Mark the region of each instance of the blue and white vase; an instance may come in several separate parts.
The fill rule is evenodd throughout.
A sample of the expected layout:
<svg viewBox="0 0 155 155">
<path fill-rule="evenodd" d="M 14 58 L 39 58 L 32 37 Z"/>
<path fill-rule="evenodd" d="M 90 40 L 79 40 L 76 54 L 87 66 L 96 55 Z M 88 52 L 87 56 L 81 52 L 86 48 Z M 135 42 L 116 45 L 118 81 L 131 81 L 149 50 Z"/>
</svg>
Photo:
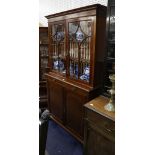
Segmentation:
<svg viewBox="0 0 155 155">
<path fill-rule="evenodd" d="M 59 41 L 63 40 L 64 38 L 64 32 L 57 32 L 56 36 L 56 40 Z"/>
<path fill-rule="evenodd" d="M 59 63 L 59 67 L 60 71 L 63 71 L 64 69 L 64 64 L 60 59 Z"/>
<path fill-rule="evenodd" d="M 80 31 L 79 30 L 76 34 L 76 38 L 78 41 L 82 41 L 84 38 L 84 34 Z"/>
<path fill-rule="evenodd" d="M 80 76 L 81 81 L 82 80 L 86 80 L 85 81 L 89 82 L 90 72 L 90 67 L 85 67 L 84 70 L 84 74 Z"/>
<path fill-rule="evenodd" d="M 54 60 L 54 64 L 53 68 L 56 70 L 60 69 L 60 71 L 63 71 L 64 69 L 64 63 L 60 60 L 59 59 L 59 63 L 57 59 L 55 62 Z"/>
</svg>

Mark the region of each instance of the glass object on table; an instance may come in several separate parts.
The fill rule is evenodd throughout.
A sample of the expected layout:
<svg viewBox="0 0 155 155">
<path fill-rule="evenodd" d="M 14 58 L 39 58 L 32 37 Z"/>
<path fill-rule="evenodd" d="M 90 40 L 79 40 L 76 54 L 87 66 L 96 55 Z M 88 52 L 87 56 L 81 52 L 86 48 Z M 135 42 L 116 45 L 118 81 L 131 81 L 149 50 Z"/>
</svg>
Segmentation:
<svg viewBox="0 0 155 155">
<path fill-rule="evenodd" d="M 113 74 L 109 76 L 110 81 L 112 82 L 112 87 L 109 91 L 110 95 L 111 95 L 110 100 L 105 106 L 104 108 L 108 111 L 115 111 L 115 75 Z"/>
</svg>

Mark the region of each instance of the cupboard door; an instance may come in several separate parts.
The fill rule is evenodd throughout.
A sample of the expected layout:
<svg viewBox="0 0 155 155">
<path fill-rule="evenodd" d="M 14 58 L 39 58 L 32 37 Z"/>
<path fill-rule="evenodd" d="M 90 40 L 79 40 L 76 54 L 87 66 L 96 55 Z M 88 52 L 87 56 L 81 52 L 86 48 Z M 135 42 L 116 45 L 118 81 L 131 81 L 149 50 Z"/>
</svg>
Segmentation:
<svg viewBox="0 0 155 155">
<path fill-rule="evenodd" d="M 58 121 L 63 123 L 64 119 L 64 113 L 63 98 L 63 88 L 60 84 L 52 82 L 50 82 L 49 91 L 49 107 L 50 111 L 52 114 Z"/>
<path fill-rule="evenodd" d="M 66 126 L 70 129 L 76 134 L 77 134 L 82 137 L 83 137 L 83 112 L 84 114 L 83 104 L 86 103 L 86 96 L 79 94 L 73 90 L 77 89 L 75 88 L 74 87 L 72 92 L 72 90 L 67 90 L 66 93 Z"/>
<path fill-rule="evenodd" d="M 70 78 L 77 79 L 84 81 L 87 83 L 91 82 L 90 81 L 90 61 L 91 49 L 92 31 L 92 21 L 87 19 L 88 20 L 72 20 L 68 22 L 68 37 L 69 63 L 69 74 Z"/>
<path fill-rule="evenodd" d="M 86 140 L 85 153 L 84 155 L 115 155 L 115 142 L 110 140 L 111 139 L 106 138 L 106 136 L 104 136 L 104 134 L 102 130 L 97 127 L 96 127 L 91 124 L 90 124 L 84 129 L 86 130 L 85 133 Z"/>
<path fill-rule="evenodd" d="M 50 39 L 49 37 L 50 43 L 50 68 L 52 68 L 52 71 L 65 75 L 66 73 L 66 46 L 65 29 L 65 22 L 56 22 L 54 23 L 50 23 L 49 29 L 50 35 Z"/>
</svg>

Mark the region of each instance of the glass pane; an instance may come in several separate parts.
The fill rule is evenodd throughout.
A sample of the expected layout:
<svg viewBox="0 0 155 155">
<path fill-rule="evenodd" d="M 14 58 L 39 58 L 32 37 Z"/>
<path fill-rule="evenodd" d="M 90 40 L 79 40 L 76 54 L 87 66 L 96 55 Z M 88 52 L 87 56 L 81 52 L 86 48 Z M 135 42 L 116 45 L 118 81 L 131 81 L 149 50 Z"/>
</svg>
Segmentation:
<svg viewBox="0 0 155 155">
<path fill-rule="evenodd" d="M 67 73 L 66 72 L 66 57 L 65 44 L 65 40 L 64 25 L 62 24 L 58 24 L 56 25 L 52 25 L 52 37 L 51 35 L 52 43 L 52 62 L 53 70 L 57 71 L 63 74 Z"/>
<path fill-rule="evenodd" d="M 72 78 L 79 79 L 84 81 L 89 82 L 90 70 L 90 51 L 91 33 L 91 21 L 79 21 L 77 22 L 69 23 L 69 49 L 70 65 L 69 70 L 70 68 L 70 77 Z"/>
<path fill-rule="evenodd" d="M 81 69 L 79 70 L 81 70 L 80 74 L 80 78 L 81 80 L 85 80 L 85 81 L 89 82 L 90 70 L 90 39 L 89 37 L 81 44 L 80 49 L 80 65 Z"/>
<path fill-rule="evenodd" d="M 73 23 L 69 23 L 69 31 L 70 39 L 76 38 L 75 37 L 75 33 L 76 34 L 78 28 L 79 22 L 75 22 Z M 72 37 L 73 37 L 74 38 L 72 38 Z"/>
<path fill-rule="evenodd" d="M 81 21 L 80 24 L 80 26 L 82 30 L 86 35 L 91 36 L 91 22 L 89 21 Z"/>
</svg>

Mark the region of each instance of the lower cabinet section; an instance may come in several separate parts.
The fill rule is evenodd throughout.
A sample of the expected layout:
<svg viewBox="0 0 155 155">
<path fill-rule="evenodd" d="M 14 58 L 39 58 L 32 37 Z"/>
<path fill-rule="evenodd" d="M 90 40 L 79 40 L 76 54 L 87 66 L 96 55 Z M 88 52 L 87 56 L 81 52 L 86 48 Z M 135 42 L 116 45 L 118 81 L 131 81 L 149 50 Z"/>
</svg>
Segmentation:
<svg viewBox="0 0 155 155">
<path fill-rule="evenodd" d="M 66 94 L 66 126 L 72 130 L 74 130 L 72 131 L 77 133 L 75 134 L 79 134 L 82 138 L 83 136 L 83 115 L 84 111 L 83 110 L 83 106 L 86 102 L 87 100 L 87 96 L 82 95 L 67 89 Z"/>
<path fill-rule="evenodd" d="M 49 96 L 49 109 L 52 114 L 56 117 L 56 119 L 62 123 L 63 123 L 64 119 L 64 110 L 63 99 L 64 101 L 63 96 L 63 88 L 60 84 L 52 82 L 51 80 L 49 83 L 48 89 L 49 87 L 49 92 L 48 90 Z"/>
<path fill-rule="evenodd" d="M 67 81 L 55 78 L 56 77 L 47 76 L 47 80 L 48 100 L 48 107 L 51 113 L 52 118 L 65 128 L 68 131 L 79 140 L 83 143 L 84 133 L 84 104 L 94 97 L 99 95 L 99 91 L 93 90 L 89 88 L 87 88 L 83 89 L 83 87 L 75 84 L 75 85 L 72 84 Z"/>
<path fill-rule="evenodd" d="M 85 114 L 84 133 L 84 155 L 115 155 L 115 128 L 114 113 L 108 112 L 104 110 L 104 106 L 108 101 L 108 100 L 101 96 L 89 102 L 85 105 Z"/>
</svg>

